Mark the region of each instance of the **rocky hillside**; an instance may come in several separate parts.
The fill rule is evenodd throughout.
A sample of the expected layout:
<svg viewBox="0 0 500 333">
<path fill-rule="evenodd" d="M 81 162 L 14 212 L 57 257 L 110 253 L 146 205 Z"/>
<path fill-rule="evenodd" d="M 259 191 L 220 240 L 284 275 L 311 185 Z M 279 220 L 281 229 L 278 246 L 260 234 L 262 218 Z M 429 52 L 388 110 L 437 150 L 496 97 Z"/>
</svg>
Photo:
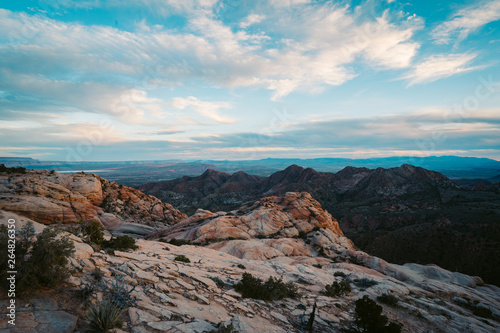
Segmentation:
<svg viewBox="0 0 500 333">
<path fill-rule="evenodd" d="M 484 191 L 463 189 L 440 173 L 409 165 L 387 169 L 374 169 L 347 167 L 337 173 L 325 173 L 293 165 L 268 177 L 258 177 L 239 172 L 232 175 L 210 170 L 197 177 L 185 177 L 170 181 L 142 185 L 140 189 L 161 199 L 190 214 L 199 208 L 215 211 L 231 211 L 248 202 L 252 203 L 262 197 L 283 194 L 290 191 L 308 191 L 323 207 L 334 215 L 344 233 L 361 249 L 396 263 L 415 262 L 424 264 L 435 263 L 443 267 L 474 275 L 481 275 L 486 281 L 500 285 L 500 222 L 500 193 L 497 186 Z"/>
<path fill-rule="evenodd" d="M 229 212 L 220 212 L 214 213 L 201 209 L 185 220 L 170 227 L 155 232 L 147 237 L 148 239 L 181 240 L 199 244 L 206 244 L 208 248 L 216 249 L 241 258 L 262 260 L 282 256 L 319 256 L 332 255 L 337 252 L 348 249 L 353 250 L 353 245 L 343 234 L 337 222 L 328 212 L 323 210 L 320 204 L 307 192 L 301 193 L 289 192 L 280 197 L 269 197 L 263 198 L 250 205 L 241 207 L 237 210 Z"/>
<path fill-rule="evenodd" d="M 18 213 L 44 224 L 74 224 L 81 220 L 86 222 L 97 221 L 113 233 L 146 234 L 154 230 L 183 220 L 187 216 L 169 205 L 152 196 L 144 194 L 137 190 L 110 182 L 96 175 L 83 173 L 71 174 L 61 174 L 56 172 L 40 171 L 28 171 L 24 173 L 0 173 L 0 209 Z"/>
<path fill-rule="evenodd" d="M 88 308 L 107 295 L 127 295 L 124 300 L 123 326 L 114 333 L 177 332 L 217 332 L 218 327 L 233 325 L 234 331 L 242 333 L 269 332 L 303 332 L 315 303 L 316 309 L 312 327 L 315 332 L 339 332 L 354 325 L 355 301 L 366 295 L 383 306 L 383 313 L 390 321 L 402 324 L 402 332 L 461 332 L 488 333 L 500 330 L 500 288 L 484 284 L 480 278 L 450 272 L 433 265 L 424 266 L 416 264 L 395 265 L 340 244 L 345 239 L 337 229 L 335 221 L 306 194 L 290 193 L 281 198 L 262 199 L 252 207 L 243 208 L 238 217 L 243 224 L 237 224 L 230 214 L 206 212 L 199 228 L 195 227 L 194 217 L 177 229 L 164 230 L 157 234 L 166 238 L 179 237 L 195 240 L 217 239 L 233 233 L 223 220 L 232 218 L 230 223 L 246 229 L 246 235 L 268 235 L 263 240 L 283 241 L 293 228 L 307 232 L 314 225 L 320 233 L 327 231 L 337 237 L 322 244 L 337 250 L 319 256 L 315 253 L 289 253 L 271 258 L 248 259 L 243 255 L 231 255 L 226 251 L 210 247 L 223 242 L 211 243 L 208 247 L 189 245 L 177 246 L 163 242 L 138 239 L 139 249 L 131 252 L 115 251 L 111 253 L 95 251 L 76 236 L 70 236 L 76 247 L 71 263 L 75 270 L 67 284 L 58 289 L 45 291 L 28 300 L 23 300 L 17 328 L 6 328 L 6 322 L 2 321 L 0 329 L 10 332 L 84 332 L 88 326 L 87 318 Z M 244 272 L 264 280 L 273 277 L 296 285 L 301 297 L 270 301 L 243 298 L 234 285 L 242 280 Z M 352 290 L 337 296 L 325 296 L 326 286 L 335 283 L 348 284 Z M 0 211 L 0 222 L 14 217 L 18 228 L 30 220 L 12 213 Z M 271 223 L 270 230 L 252 220 Z M 46 226 L 34 223 L 38 232 Z M 4 313 L 7 300 L 0 300 Z M 219 236 L 213 234 L 217 230 L 223 233 Z"/>
</svg>

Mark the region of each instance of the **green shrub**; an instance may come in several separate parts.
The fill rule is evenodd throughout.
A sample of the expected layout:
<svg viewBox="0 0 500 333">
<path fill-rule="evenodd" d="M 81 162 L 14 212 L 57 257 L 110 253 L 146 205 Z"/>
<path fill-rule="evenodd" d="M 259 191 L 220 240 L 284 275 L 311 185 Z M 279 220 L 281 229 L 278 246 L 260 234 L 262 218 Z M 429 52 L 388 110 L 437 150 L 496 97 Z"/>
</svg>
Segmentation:
<svg viewBox="0 0 500 333">
<path fill-rule="evenodd" d="M 389 294 L 383 294 L 379 296 L 378 295 L 377 300 L 382 303 L 383 303 L 392 307 L 396 307 L 398 303 L 398 299 L 396 296 Z"/>
<path fill-rule="evenodd" d="M 282 279 L 278 279 L 271 277 L 263 283 L 261 279 L 254 277 L 249 273 L 245 272 L 242 277 L 242 280 L 235 285 L 235 290 L 241 293 L 243 298 L 251 298 L 265 300 L 269 301 L 287 298 L 299 298 L 300 296 L 296 285 L 292 282 L 285 283 Z"/>
<path fill-rule="evenodd" d="M 221 278 L 217 277 L 210 277 L 210 279 L 214 281 L 217 285 L 221 289 L 225 287 L 225 284 Z"/>
<path fill-rule="evenodd" d="M 174 260 L 177 261 L 188 263 L 190 263 L 190 259 L 183 255 L 180 255 L 176 256 Z"/>
<path fill-rule="evenodd" d="M 234 327 L 232 322 L 227 325 L 228 326 L 224 325 L 222 322 L 217 325 L 217 329 L 216 330 L 212 330 L 208 333 L 238 333 L 238 332 Z"/>
<path fill-rule="evenodd" d="M 334 276 L 337 277 L 346 277 L 346 274 L 344 272 L 340 271 L 336 271 L 335 273 L 334 271 Z"/>
<path fill-rule="evenodd" d="M 398 323 L 388 323 L 388 318 L 382 314 L 382 307 L 366 295 L 359 299 L 355 303 L 355 325 L 357 326 L 358 332 L 369 333 L 400 333 L 402 325 Z"/>
<path fill-rule="evenodd" d="M 26 172 L 26 168 L 22 167 L 7 167 L 3 164 L 0 164 L 0 172 L 5 172 L 9 174 L 16 173 L 25 174 Z"/>
<path fill-rule="evenodd" d="M 99 222 L 95 221 L 89 224 L 83 225 L 82 224 L 81 231 L 84 237 L 84 240 L 88 243 L 99 245 L 101 245 L 104 240 L 104 235 L 103 231 L 104 229 L 100 224 Z"/>
<path fill-rule="evenodd" d="M 363 279 L 355 280 L 356 287 L 357 286 L 361 288 L 368 288 L 377 284 L 379 283 L 371 279 L 365 278 L 361 278 Z"/>
<path fill-rule="evenodd" d="M 74 244 L 66 237 L 62 237 L 58 238 L 58 231 L 50 228 L 46 228 L 36 236 L 35 230 L 32 223 L 27 223 L 20 231 L 16 238 L 15 261 L 15 269 L 8 267 L 8 258 L 1 258 L 0 265 L 1 287 L 7 291 L 9 288 L 9 282 L 7 279 L 7 271 L 11 270 L 17 270 L 16 291 L 21 296 L 30 294 L 42 287 L 53 287 L 61 283 L 70 276 L 70 270 L 67 266 L 69 257 L 74 251 Z M 0 246 L 4 249 L 8 248 L 8 233 L 7 228 L 0 228 Z M 7 256 L 7 253 L 2 253 L 2 256 Z"/>
<path fill-rule="evenodd" d="M 122 315 L 123 311 L 117 304 L 110 301 L 103 301 L 98 304 L 93 306 L 88 313 L 89 327 L 89 332 L 107 332 L 112 329 L 116 327 L 121 327 L 120 315 Z"/>
<path fill-rule="evenodd" d="M 247 269 L 245 268 L 247 267 L 242 264 L 237 264 L 237 267 L 241 269 Z"/>
<path fill-rule="evenodd" d="M 188 245 L 192 245 L 192 242 L 187 240 L 176 239 L 172 239 L 167 242 L 169 243 L 176 246 Z"/>
<path fill-rule="evenodd" d="M 349 294 L 352 290 L 349 283 L 350 282 L 344 281 L 339 282 L 335 281 L 330 285 L 326 285 L 324 294 L 327 296 L 332 297 L 338 297 L 340 296 Z"/>
<path fill-rule="evenodd" d="M 119 236 L 115 238 L 112 237 L 110 240 L 103 240 L 102 242 L 102 246 L 107 249 L 118 250 L 122 251 L 130 249 L 135 250 L 139 248 L 136 244 L 136 240 L 130 236 L 124 235 L 123 236 Z"/>
</svg>

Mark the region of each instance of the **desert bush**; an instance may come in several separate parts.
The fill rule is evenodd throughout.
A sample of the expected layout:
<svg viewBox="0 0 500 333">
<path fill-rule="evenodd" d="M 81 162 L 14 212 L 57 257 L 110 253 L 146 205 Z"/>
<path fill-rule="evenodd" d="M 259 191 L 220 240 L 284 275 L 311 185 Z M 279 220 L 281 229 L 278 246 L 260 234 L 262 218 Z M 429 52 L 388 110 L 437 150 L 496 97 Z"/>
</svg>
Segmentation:
<svg viewBox="0 0 500 333">
<path fill-rule="evenodd" d="M 355 323 L 358 332 L 369 333 L 400 333 L 402 325 L 401 324 L 392 322 L 388 324 L 388 318 L 382 314 L 382 307 L 366 295 L 359 299 L 355 303 Z"/>
<path fill-rule="evenodd" d="M 379 296 L 378 295 L 377 300 L 382 303 L 383 303 L 392 307 L 396 307 L 398 303 L 398 299 L 396 296 L 389 294 L 383 294 Z"/>
<path fill-rule="evenodd" d="M 242 264 L 237 264 L 237 267 L 241 269 L 247 269 L 245 268 L 247 267 Z"/>
<path fill-rule="evenodd" d="M 221 278 L 217 277 L 210 277 L 210 279 L 214 281 L 217 285 L 221 289 L 225 287 L 225 284 Z"/>
<path fill-rule="evenodd" d="M 243 275 L 242 280 L 235 285 L 235 290 L 241 293 L 243 298 L 251 298 L 265 300 L 269 301 L 287 298 L 299 298 L 300 296 L 296 285 L 292 282 L 285 283 L 282 279 L 278 279 L 271 277 L 263 283 L 262 280 L 253 276 L 249 273 L 245 272 Z"/>
<path fill-rule="evenodd" d="M 119 236 L 115 238 L 113 237 L 109 240 L 103 240 L 102 242 L 102 246 L 107 249 L 118 250 L 122 251 L 130 249 L 135 250 L 139 248 L 136 244 L 136 240 L 130 236 L 124 235 L 123 236 Z"/>
<path fill-rule="evenodd" d="M 187 240 L 176 239 L 172 239 L 167 242 L 169 243 L 176 246 L 188 245 L 192 245 L 192 242 Z"/>
<path fill-rule="evenodd" d="M 81 227 L 81 231 L 83 235 L 84 240 L 88 243 L 99 245 L 101 245 L 104 240 L 104 231 L 103 233 L 104 228 L 101 226 L 99 222 L 95 221 L 88 224 L 83 224 Z"/>
<path fill-rule="evenodd" d="M 9 288 L 9 282 L 7 279 L 7 271 L 17 270 L 16 291 L 21 296 L 30 294 L 36 291 L 42 287 L 53 287 L 61 283 L 70 276 L 70 270 L 67 266 L 69 257 L 74 251 L 74 244 L 66 237 L 62 237 L 58 238 L 58 231 L 50 228 L 46 228 L 36 236 L 35 230 L 32 223 L 27 223 L 20 231 L 16 238 L 15 261 L 15 269 L 8 267 L 8 258 L 2 258 L 0 265 L 1 287 L 7 291 Z M 0 228 L 0 246 L 6 250 L 8 247 L 8 233 L 7 228 Z M 7 253 L 3 254 L 1 256 L 7 256 Z"/>
<path fill-rule="evenodd" d="M 132 297 L 132 293 L 135 289 L 137 285 L 130 287 L 122 278 L 118 277 L 112 282 L 110 287 L 107 291 L 107 299 L 111 302 L 115 304 L 119 307 L 123 309 L 136 305 L 136 300 Z"/>
<path fill-rule="evenodd" d="M 115 303 L 107 300 L 99 303 L 95 305 L 90 309 L 88 314 L 89 326 L 89 332 L 107 332 L 112 329 L 116 327 L 121 327 L 120 317 L 124 311 Z"/>
<path fill-rule="evenodd" d="M 0 172 L 5 172 L 9 174 L 16 173 L 25 174 L 26 172 L 26 168 L 22 167 L 7 167 L 3 164 L 0 164 Z"/>
<path fill-rule="evenodd" d="M 336 277 L 346 277 L 346 274 L 344 272 L 340 271 L 335 271 L 333 275 Z"/>
<path fill-rule="evenodd" d="M 188 263 L 190 263 L 190 259 L 183 255 L 180 255 L 176 256 L 174 260 L 177 261 Z"/>
<path fill-rule="evenodd" d="M 338 297 L 340 296 L 349 294 L 351 292 L 351 288 L 349 282 L 345 281 L 341 281 L 340 283 L 336 281 L 335 281 L 330 285 L 326 285 L 324 294 L 327 296 L 332 297 Z"/>
<path fill-rule="evenodd" d="M 355 281 L 356 286 L 360 287 L 361 288 L 368 288 L 377 284 L 379 283 L 371 279 L 365 278 L 363 278 Z"/>
<path fill-rule="evenodd" d="M 224 325 L 222 322 L 217 325 L 217 329 L 216 330 L 212 330 L 208 333 L 238 333 L 238 331 L 234 328 L 233 323 L 228 323 L 230 324 Z"/>
</svg>

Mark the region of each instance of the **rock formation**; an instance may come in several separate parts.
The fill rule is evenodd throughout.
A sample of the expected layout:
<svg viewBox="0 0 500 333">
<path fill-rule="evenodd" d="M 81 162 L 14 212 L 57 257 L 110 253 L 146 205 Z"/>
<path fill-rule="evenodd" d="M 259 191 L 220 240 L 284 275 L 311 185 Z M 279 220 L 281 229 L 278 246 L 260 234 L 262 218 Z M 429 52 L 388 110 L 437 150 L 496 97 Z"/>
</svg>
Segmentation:
<svg viewBox="0 0 500 333">
<path fill-rule="evenodd" d="M 135 189 L 119 185 L 92 174 L 79 173 L 75 174 L 63 174 L 45 171 L 29 171 L 25 174 L 15 174 L 0 173 L 0 209 L 16 212 L 44 224 L 62 223 L 67 224 L 73 224 L 81 220 L 88 222 L 97 221 L 113 233 L 146 234 L 166 225 L 173 224 L 187 217 L 171 206 L 150 195 L 146 195 Z"/>
<path fill-rule="evenodd" d="M 168 240 L 174 239 L 188 241 L 195 243 L 211 243 L 208 247 L 234 255 L 241 258 L 256 259 L 267 259 L 279 256 L 313 256 L 321 253 L 339 251 L 346 249 L 353 249 L 352 243 L 344 236 L 336 220 L 326 211 L 322 209 L 321 205 L 306 192 L 301 193 L 289 192 L 279 197 L 275 196 L 263 198 L 250 205 L 245 206 L 230 212 L 220 212 L 214 213 L 200 209 L 193 215 L 183 221 L 165 229 L 159 230 L 148 236 L 151 240 L 162 238 Z"/>
</svg>

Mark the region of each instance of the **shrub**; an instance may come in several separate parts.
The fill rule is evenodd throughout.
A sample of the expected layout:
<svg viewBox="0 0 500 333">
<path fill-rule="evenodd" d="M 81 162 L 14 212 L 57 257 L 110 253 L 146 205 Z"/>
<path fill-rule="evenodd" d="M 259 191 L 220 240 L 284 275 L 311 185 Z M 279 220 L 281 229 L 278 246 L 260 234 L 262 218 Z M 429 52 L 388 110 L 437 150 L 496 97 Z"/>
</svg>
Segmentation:
<svg viewBox="0 0 500 333">
<path fill-rule="evenodd" d="M 112 237 L 110 240 L 103 240 L 101 245 L 105 248 L 115 250 L 121 250 L 121 251 L 130 249 L 135 250 L 139 248 L 136 244 L 136 240 L 130 236 L 124 235 L 123 236 L 119 236 L 115 238 Z"/>
<path fill-rule="evenodd" d="M 97 245 L 101 245 L 104 240 L 104 235 L 103 231 L 104 229 L 100 224 L 99 222 L 95 221 L 89 224 L 83 225 L 82 224 L 81 231 L 83 233 L 84 239 L 87 243 L 92 243 Z"/>
<path fill-rule="evenodd" d="M 341 281 L 340 283 L 336 281 L 335 281 L 330 285 L 326 285 L 324 294 L 327 296 L 332 297 L 336 297 L 349 294 L 351 292 L 351 288 L 349 283 L 345 281 Z"/>
<path fill-rule="evenodd" d="M 176 256 L 174 260 L 177 261 L 188 263 L 190 263 L 190 259 L 183 255 L 180 255 Z"/>
<path fill-rule="evenodd" d="M 118 277 L 112 284 L 107 293 L 108 300 L 123 309 L 136 305 L 136 301 L 131 294 L 135 289 L 137 285 L 132 288 L 126 283 L 124 282 L 122 278 Z"/>
<path fill-rule="evenodd" d="M 69 257 L 74 251 L 74 244 L 66 237 L 57 238 L 58 232 L 50 228 L 46 228 L 35 237 L 35 230 L 32 223 L 27 223 L 20 231 L 16 240 L 15 263 L 15 269 L 8 267 L 8 260 L 3 258 L 0 262 L 0 266 L 1 285 L 5 290 L 9 289 L 9 282 L 7 279 L 7 271 L 11 270 L 17 270 L 16 290 L 19 295 L 28 295 L 36 291 L 41 287 L 53 287 L 63 282 L 70 274 L 70 270 L 67 266 Z M 0 246 L 6 250 L 8 247 L 8 233 L 7 228 L 0 228 Z M 7 253 L 1 255 L 7 257 Z"/>
<path fill-rule="evenodd" d="M 374 285 L 378 284 L 379 283 L 371 279 L 365 278 L 363 278 L 355 281 L 356 286 L 360 287 L 361 288 L 368 288 Z"/>
<path fill-rule="evenodd" d="M 247 269 L 245 268 L 247 267 L 242 264 L 237 264 L 237 267 L 241 269 Z"/>
<path fill-rule="evenodd" d="M 210 277 L 210 279 L 214 281 L 217 285 L 221 289 L 225 287 L 225 284 L 221 278 L 217 277 Z"/>
<path fill-rule="evenodd" d="M 378 295 L 377 300 L 380 302 L 388 305 L 392 307 L 396 307 L 398 303 L 398 299 L 396 296 L 389 294 L 383 294 L 379 296 Z"/>
<path fill-rule="evenodd" d="M 234 327 L 232 322 L 226 325 L 225 326 L 222 322 L 217 325 L 217 330 L 212 330 L 208 333 L 238 333 L 238 332 Z"/>
<path fill-rule="evenodd" d="M 188 245 L 192 245 L 192 242 L 187 240 L 172 239 L 167 242 L 169 243 L 176 246 Z"/>
<path fill-rule="evenodd" d="M 22 167 L 7 167 L 3 164 L 0 164 L 0 172 L 5 172 L 9 174 L 16 173 L 25 174 L 26 172 L 26 168 Z"/>
<path fill-rule="evenodd" d="M 89 332 L 107 332 L 112 329 L 116 327 L 121 327 L 120 315 L 122 315 L 123 311 L 117 304 L 110 301 L 103 301 L 98 304 L 93 306 L 88 313 L 89 327 Z"/>
<path fill-rule="evenodd" d="M 336 271 L 335 273 L 334 271 L 334 276 L 337 277 L 346 277 L 346 274 L 344 272 L 340 271 Z"/>
<path fill-rule="evenodd" d="M 296 298 L 300 297 L 296 285 L 292 282 L 285 283 L 282 279 L 278 279 L 271 277 L 263 283 L 262 280 L 253 276 L 249 273 L 245 272 L 243 275 L 242 280 L 235 285 L 235 290 L 241 293 L 243 298 L 251 298 L 265 300 L 269 301 L 287 298 Z"/>
<path fill-rule="evenodd" d="M 397 323 L 388 323 L 388 318 L 382 314 L 382 307 L 366 295 L 359 299 L 355 303 L 355 324 L 357 327 L 359 332 L 368 333 L 400 333 L 402 325 Z"/>
</svg>

